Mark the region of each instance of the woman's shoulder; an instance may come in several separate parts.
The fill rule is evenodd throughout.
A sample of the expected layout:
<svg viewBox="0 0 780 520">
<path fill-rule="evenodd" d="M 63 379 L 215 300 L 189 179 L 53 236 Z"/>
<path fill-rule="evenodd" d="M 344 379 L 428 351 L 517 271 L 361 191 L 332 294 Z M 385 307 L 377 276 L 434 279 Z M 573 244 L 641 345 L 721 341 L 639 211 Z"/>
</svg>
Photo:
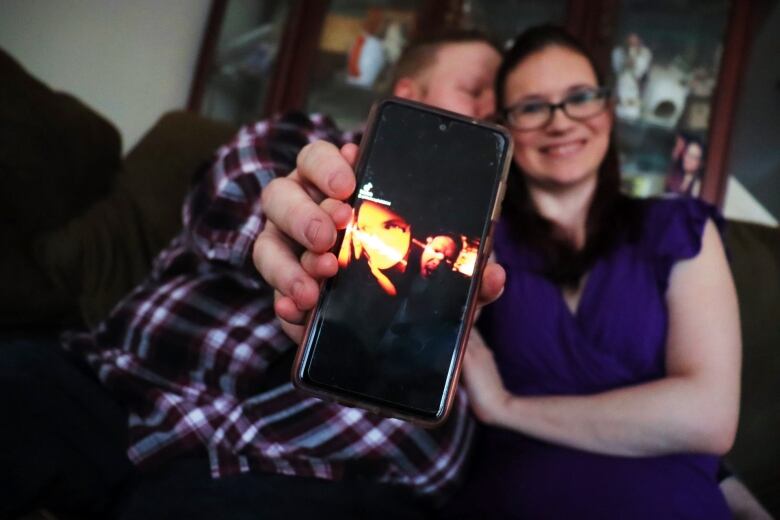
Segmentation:
<svg viewBox="0 0 780 520">
<path fill-rule="evenodd" d="M 644 251 L 658 257 L 675 261 L 695 257 L 700 252 L 705 225 L 708 220 L 713 220 L 722 233 L 725 220 L 714 206 L 702 200 L 691 197 L 662 197 L 664 198 L 635 199 L 631 202 L 641 209 L 641 232 L 639 242 Z"/>
</svg>

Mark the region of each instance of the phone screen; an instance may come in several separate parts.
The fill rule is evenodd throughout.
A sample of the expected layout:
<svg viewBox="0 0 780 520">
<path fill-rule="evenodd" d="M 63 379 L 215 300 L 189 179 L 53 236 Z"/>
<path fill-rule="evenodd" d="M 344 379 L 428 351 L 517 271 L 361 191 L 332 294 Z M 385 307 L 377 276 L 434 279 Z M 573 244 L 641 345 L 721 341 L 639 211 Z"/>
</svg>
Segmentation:
<svg viewBox="0 0 780 520">
<path fill-rule="evenodd" d="M 457 359 L 469 307 L 478 285 L 476 276 L 506 158 L 508 142 L 506 133 L 462 119 L 392 101 L 379 105 L 372 130 L 364 137 L 357 172 L 357 189 L 353 204 L 353 216 L 338 247 L 339 273 L 326 283 L 305 342 L 306 351 L 299 376 L 306 383 L 336 394 L 425 417 L 437 417 L 442 411 Z"/>
</svg>

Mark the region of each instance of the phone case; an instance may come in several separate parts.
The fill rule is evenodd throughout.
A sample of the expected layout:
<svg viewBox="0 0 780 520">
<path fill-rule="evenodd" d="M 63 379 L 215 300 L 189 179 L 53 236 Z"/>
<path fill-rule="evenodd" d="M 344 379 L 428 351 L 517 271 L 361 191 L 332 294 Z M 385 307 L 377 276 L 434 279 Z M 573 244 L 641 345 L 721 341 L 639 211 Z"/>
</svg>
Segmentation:
<svg viewBox="0 0 780 520">
<path fill-rule="evenodd" d="M 311 355 L 312 344 L 310 337 L 314 320 L 321 308 L 324 298 L 324 293 L 320 294 L 320 299 L 315 309 L 309 315 L 304 336 L 296 354 L 292 369 L 292 380 L 295 386 L 322 399 L 350 406 L 360 407 L 380 415 L 406 420 L 427 427 L 437 426 L 445 420 L 451 408 L 460 375 L 462 361 L 475 312 L 481 278 L 491 250 L 495 223 L 499 215 L 506 186 L 506 180 L 512 159 L 513 142 L 510 133 L 502 126 L 469 118 L 455 113 L 400 98 L 390 97 L 374 104 L 369 115 L 363 142 L 370 142 L 374 137 L 379 114 L 387 104 L 393 103 L 439 115 L 443 117 L 472 125 L 479 125 L 502 135 L 505 141 L 504 163 L 501 168 L 500 179 L 492 195 L 489 230 L 484 241 L 480 246 L 473 272 L 476 282 L 471 284 L 468 296 L 468 305 L 462 327 L 463 332 L 456 346 L 457 358 L 450 377 L 446 382 L 444 403 L 433 417 L 414 410 L 380 403 L 346 392 L 342 392 L 308 382 L 303 376 L 307 357 Z M 368 154 L 364 154 L 365 147 L 361 147 L 355 169 L 359 181 L 368 160 Z M 344 239 L 342 231 L 333 252 L 338 255 Z M 358 189 L 350 200 L 354 207 Z"/>
</svg>

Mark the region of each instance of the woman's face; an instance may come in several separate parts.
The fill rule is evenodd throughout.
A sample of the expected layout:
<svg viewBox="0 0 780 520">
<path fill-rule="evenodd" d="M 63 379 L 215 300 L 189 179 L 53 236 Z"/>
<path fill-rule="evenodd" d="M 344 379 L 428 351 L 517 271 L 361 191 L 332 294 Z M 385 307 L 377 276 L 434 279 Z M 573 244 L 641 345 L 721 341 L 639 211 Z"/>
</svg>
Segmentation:
<svg viewBox="0 0 780 520">
<path fill-rule="evenodd" d="M 612 122 L 611 110 L 606 110 L 584 121 L 572 120 L 559 108 L 545 126 L 535 130 L 513 130 L 515 146 L 514 159 L 527 176 L 529 182 L 550 188 L 562 188 L 596 178 L 599 167 L 605 156 L 608 147 Z M 595 73 L 587 59 L 578 53 L 563 47 L 552 46 L 530 55 L 520 62 L 507 77 L 503 106 L 508 107 L 521 102 L 541 101 L 558 104 L 569 95 L 585 88 L 598 86 Z"/>
<path fill-rule="evenodd" d="M 684 149 L 682 165 L 684 172 L 689 173 L 695 173 L 700 169 L 702 162 L 703 151 L 701 146 L 698 143 L 692 142 Z"/>
</svg>

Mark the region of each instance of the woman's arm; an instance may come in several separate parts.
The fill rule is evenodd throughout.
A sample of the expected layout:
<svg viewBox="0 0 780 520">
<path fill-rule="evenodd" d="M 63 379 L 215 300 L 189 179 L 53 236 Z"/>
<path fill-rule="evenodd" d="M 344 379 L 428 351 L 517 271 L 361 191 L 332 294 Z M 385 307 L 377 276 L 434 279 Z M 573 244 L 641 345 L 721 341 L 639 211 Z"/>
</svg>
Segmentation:
<svg viewBox="0 0 780 520">
<path fill-rule="evenodd" d="M 490 352 L 474 333 L 466 354 L 464 375 L 475 412 L 480 419 L 489 424 L 510 429 L 551 442 L 599 453 L 627 456 L 643 456 L 682 452 L 701 452 L 721 454 L 729 450 L 735 437 L 738 415 L 741 348 L 737 302 L 733 283 L 719 236 L 712 221 L 705 226 L 701 252 L 694 258 L 677 263 L 671 273 L 667 299 L 669 322 L 666 350 L 666 377 L 659 380 L 588 396 L 523 397 L 509 394 L 504 388 Z"/>
</svg>

